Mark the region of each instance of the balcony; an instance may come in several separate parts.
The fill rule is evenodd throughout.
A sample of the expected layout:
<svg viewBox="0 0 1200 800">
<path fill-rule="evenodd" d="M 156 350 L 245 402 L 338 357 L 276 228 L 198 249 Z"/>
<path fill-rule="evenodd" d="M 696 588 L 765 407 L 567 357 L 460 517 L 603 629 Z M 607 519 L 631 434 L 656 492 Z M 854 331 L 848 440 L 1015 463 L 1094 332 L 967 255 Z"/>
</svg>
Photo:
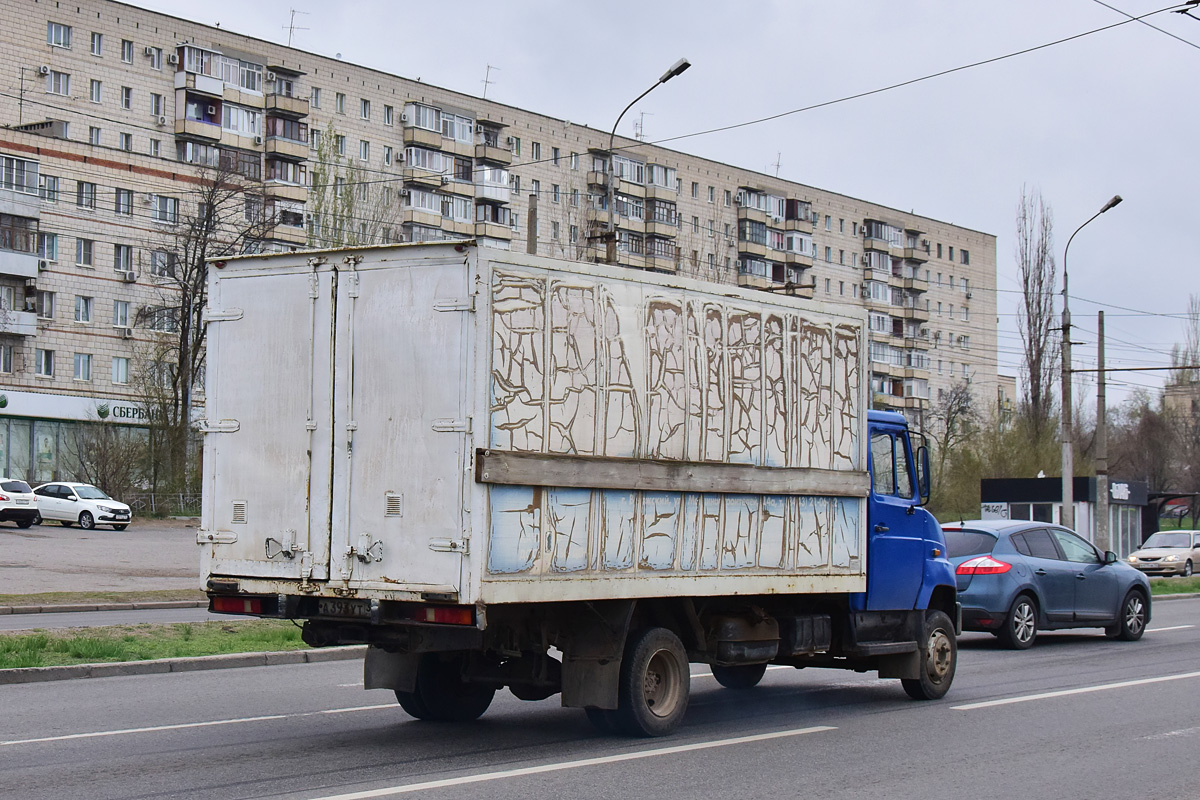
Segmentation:
<svg viewBox="0 0 1200 800">
<path fill-rule="evenodd" d="M 642 253 L 634 253 L 618 249 L 616 256 L 616 264 L 629 268 L 643 269 L 647 267 L 647 257 Z"/>
<path fill-rule="evenodd" d="M 903 279 L 903 284 L 905 289 L 911 292 L 920 293 L 926 292 L 929 288 L 929 284 L 927 280 L 923 278 L 913 277 Z"/>
<path fill-rule="evenodd" d="M 512 229 L 507 225 L 495 222 L 481 221 L 474 222 L 474 236 L 479 237 L 508 240 L 512 240 Z"/>
<path fill-rule="evenodd" d="M 419 146 L 441 150 L 443 143 L 443 138 L 440 132 L 416 127 L 404 127 L 403 134 L 403 138 L 405 146 Z"/>
<path fill-rule="evenodd" d="M 178 70 L 175 74 L 174 84 L 176 89 L 185 89 L 192 92 L 215 98 L 221 98 L 224 94 L 224 84 L 220 79 L 200 74 Z"/>
<path fill-rule="evenodd" d="M 441 188 L 444 178 L 440 173 L 434 172 L 419 168 L 411 168 L 405 168 L 402 172 L 402 178 L 404 183 L 416 184 L 423 187 L 434 188 Z"/>
<path fill-rule="evenodd" d="M 34 336 L 37 332 L 37 315 L 33 312 L 0 310 L 0 334 L 23 336 Z"/>
<path fill-rule="evenodd" d="M 646 199 L 660 199 L 674 202 L 678 199 L 679 195 L 675 187 L 669 187 L 653 184 L 648 184 L 644 187 Z"/>
<path fill-rule="evenodd" d="M 870 251 L 876 251 L 890 254 L 891 248 L 887 240 L 866 236 L 863 241 L 864 249 Z"/>
<path fill-rule="evenodd" d="M 815 229 L 815 223 L 807 219 L 786 219 L 784 222 L 784 231 L 810 232 Z"/>
<path fill-rule="evenodd" d="M 0 250 L 0 275 L 28 279 L 35 279 L 38 275 L 40 259 L 36 254 L 6 250 Z"/>
<path fill-rule="evenodd" d="M 768 220 L 767 212 L 753 207 L 740 205 L 737 208 L 737 220 L 748 220 L 765 224 Z"/>
<path fill-rule="evenodd" d="M 930 400 L 926 398 L 914 397 L 903 398 L 904 408 L 916 410 L 921 410 L 929 408 L 930 404 Z"/>
<path fill-rule="evenodd" d="M 739 272 L 737 279 L 737 285 L 742 288 L 757 289 L 770 289 L 773 285 L 773 281 L 767 276 L 743 272 Z"/>
<path fill-rule="evenodd" d="M 513 159 L 511 150 L 495 145 L 482 143 L 475 145 L 474 157 L 478 160 L 507 166 L 511 164 Z"/>
<path fill-rule="evenodd" d="M 277 224 L 269 229 L 265 237 L 270 240 L 280 241 L 296 245 L 303 245 L 307 244 L 307 230 L 302 226 L 298 226 L 287 224 Z"/>
<path fill-rule="evenodd" d="M 814 260 L 813 255 L 790 251 L 783 251 L 782 255 L 785 264 L 809 268 L 814 265 Z"/>
<path fill-rule="evenodd" d="M 930 372 L 928 367 L 906 366 L 903 371 L 903 376 L 907 379 L 921 379 L 928 380 L 930 376 Z"/>
<path fill-rule="evenodd" d="M 758 258 L 766 259 L 768 252 L 768 246 L 764 243 L 760 243 L 743 240 L 738 240 L 736 246 L 739 254 L 746 254 Z"/>
<path fill-rule="evenodd" d="M 930 257 L 930 247 L 927 243 L 923 245 L 916 243 L 908 242 L 904 249 L 904 258 L 909 261 L 920 263 L 924 263 L 928 261 Z"/>
<path fill-rule="evenodd" d="M 447 193 L 465 197 L 476 198 L 476 184 L 472 182 L 459 180 L 449 179 L 442 185 L 442 190 Z M 508 192 L 508 187 L 504 186 L 504 191 Z"/>
<path fill-rule="evenodd" d="M 674 239 L 678 233 L 677 224 L 658 219 L 647 219 L 645 222 L 645 231 L 647 235 L 652 235 L 661 237 Z"/>
<path fill-rule="evenodd" d="M 222 126 L 218 123 L 210 123 L 185 118 L 175 120 L 175 135 L 201 139 L 215 142 L 220 140 L 222 133 Z"/>
<path fill-rule="evenodd" d="M 598 170 L 590 170 L 587 174 L 587 181 L 589 185 L 594 186 L 606 187 L 608 184 L 608 176 L 606 172 Z"/>
<path fill-rule="evenodd" d="M 926 309 L 913 306 L 907 306 L 903 308 L 904 319 L 920 322 L 928 322 L 930 317 L 930 312 Z"/>
<path fill-rule="evenodd" d="M 900 410 L 905 408 L 905 398 L 880 392 L 873 392 L 873 406 L 876 409 L 891 410 Z"/>
<path fill-rule="evenodd" d="M 267 137 L 266 142 L 266 154 L 271 155 L 276 155 L 294 160 L 306 160 L 309 153 L 310 146 L 306 143 L 280 137 Z"/>
<path fill-rule="evenodd" d="M 652 253 L 646 256 L 646 267 L 660 272 L 675 273 L 678 269 L 677 257 Z"/>
<path fill-rule="evenodd" d="M 269 180 L 264 183 L 264 187 L 269 197 L 289 200 L 303 203 L 308 201 L 308 191 L 307 187 L 303 185 L 272 181 Z"/>
<path fill-rule="evenodd" d="M 277 94 L 268 94 L 266 98 L 266 112 L 297 117 L 307 116 L 309 112 L 309 99 Z"/>
</svg>

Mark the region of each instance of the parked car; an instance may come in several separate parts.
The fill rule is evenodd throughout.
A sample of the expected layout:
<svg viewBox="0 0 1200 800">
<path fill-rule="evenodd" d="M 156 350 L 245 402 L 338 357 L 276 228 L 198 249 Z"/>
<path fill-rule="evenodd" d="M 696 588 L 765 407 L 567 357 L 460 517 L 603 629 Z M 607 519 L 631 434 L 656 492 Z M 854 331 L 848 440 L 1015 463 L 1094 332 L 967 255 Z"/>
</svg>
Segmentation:
<svg viewBox="0 0 1200 800">
<path fill-rule="evenodd" d="M 129 506 L 114 500 L 101 490 L 90 484 L 67 482 L 53 482 L 40 485 L 33 490 L 37 498 L 37 506 L 41 519 L 59 521 L 65 528 L 77 523 L 84 529 L 92 529 L 98 524 L 110 525 L 114 530 L 125 530 L 131 521 L 132 514 Z"/>
<path fill-rule="evenodd" d="M 38 519 L 38 508 L 33 491 L 25 481 L 10 478 L 0 477 L 0 521 L 13 521 L 21 528 L 29 528 Z"/>
<path fill-rule="evenodd" d="M 1030 648 L 1040 630 L 1093 627 L 1103 627 L 1108 637 L 1130 641 L 1140 639 L 1151 616 L 1151 594 L 1147 577 L 1111 552 L 1100 553 L 1092 544 L 1066 528 L 1040 522 L 1000 520 L 974 520 L 943 526 L 950 562 L 955 566 L 963 629 L 995 633 L 1003 645 L 1015 649 Z"/>
<path fill-rule="evenodd" d="M 1128 563 L 1145 574 L 1160 576 L 1179 575 L 1189 578 L 1200 563 L 1200 531 L 1190 530 L 1178 530 L 1153 533 L 1128 559 Z"/>
</svg>

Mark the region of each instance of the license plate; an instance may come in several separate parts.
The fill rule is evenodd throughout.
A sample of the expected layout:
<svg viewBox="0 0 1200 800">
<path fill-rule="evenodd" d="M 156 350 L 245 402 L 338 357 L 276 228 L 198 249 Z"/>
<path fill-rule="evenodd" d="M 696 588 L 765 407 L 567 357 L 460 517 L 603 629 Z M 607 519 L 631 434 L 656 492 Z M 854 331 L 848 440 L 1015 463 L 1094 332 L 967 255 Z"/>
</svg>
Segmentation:
<svg viewBox="0 0 1200 800">
<path fill-rule="evenodd" d="M 368 602 L 363 600 L 350 600 L 330 598 L 318 598 L 318 612 L 320 616 L 335 616 L 368 617 L 370 611 Z"/>
<path fill-rule="evenodd" d="M 130 515 L 126 512 L 116 512 L 114 515 L 115 518 L 120 519 L 127 519 Z"/>
<path fill-rule="evenodd" d="M 18 505 L 28 505 L 30 501 L 27 499 L 21 499 L 19 498 L 14 501 Z"/>
</svg>

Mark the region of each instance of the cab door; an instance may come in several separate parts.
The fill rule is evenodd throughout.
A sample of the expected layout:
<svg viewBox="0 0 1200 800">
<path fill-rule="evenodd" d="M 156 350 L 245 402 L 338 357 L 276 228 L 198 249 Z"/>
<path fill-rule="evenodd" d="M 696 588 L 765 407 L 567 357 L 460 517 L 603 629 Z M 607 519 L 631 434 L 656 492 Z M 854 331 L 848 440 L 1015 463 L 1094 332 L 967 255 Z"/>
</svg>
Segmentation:
<svg viewBox="0 0 1200 800">
<path fill-rule="evenodd" d="M 868 505 L 868 577 L 867 610 L 907 610 L 915 607 L 923 578 L 927 551 L 922 529 L 913 511 L 916 503 L 916 485 L 912 459 L 907 437 L 902 427 L 873 426 L 870 433 L 869 466 L 872 478 L 872 487 Z"/>
</svg>

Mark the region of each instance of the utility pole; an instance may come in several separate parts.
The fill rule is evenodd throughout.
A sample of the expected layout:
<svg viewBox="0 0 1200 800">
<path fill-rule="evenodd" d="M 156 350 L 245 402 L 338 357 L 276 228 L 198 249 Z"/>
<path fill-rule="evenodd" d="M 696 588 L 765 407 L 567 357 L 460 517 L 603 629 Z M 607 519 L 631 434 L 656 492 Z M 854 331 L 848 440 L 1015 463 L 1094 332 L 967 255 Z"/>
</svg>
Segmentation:
<svg viewBox="0 0 1200 800">
<path fill-rule="evenodd" d="M 18 125 L 23 124 L 23 110 L 24 88 L 24 82 L 25 66 L 20 66 L 20 80 L 19 103 Z"/>
<path fill-rule="evenodd" d="M 536 255 L 538 250 L 538 197 L 537 193 L 529 194 L 527 214 L 527 253 Z"/>
<path fill-rule="evenodd" d="M 1096 489 L 1097 493 L 1095 535 L 1095 543 L 1102 552 L 1111 549 L 1109 533 L 1109 496 L 1107 454 L 1106 389 L 1105 352 L 1104 312 L 1098 311 L 1098 364 L 1096 454 Z"/>
</svg>

